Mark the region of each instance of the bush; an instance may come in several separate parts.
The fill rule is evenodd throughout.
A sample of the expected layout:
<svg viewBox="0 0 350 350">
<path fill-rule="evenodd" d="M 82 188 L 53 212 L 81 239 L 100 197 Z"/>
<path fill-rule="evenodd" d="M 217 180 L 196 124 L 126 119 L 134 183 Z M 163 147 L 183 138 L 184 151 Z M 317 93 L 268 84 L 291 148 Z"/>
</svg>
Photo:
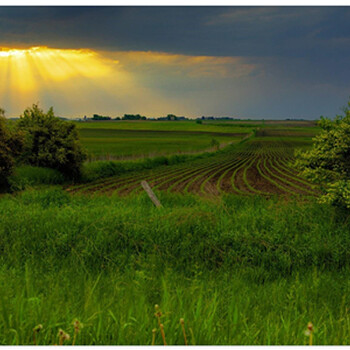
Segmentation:
<svg viewBox="0 0 350 350">
<path fill-rule="evenodd" d="M 0 189 L 8 188 L 8 177 L 12 174 L 15 163 L 15 158 L 19 153 L 22 147 L 21 135 L 10 131 L 6 125 L 6 121 L 4 115 L 5 114 L 4 110 L 0 108 Z"/>
<path fill-rule="evenodd" d="M 350 112 L 349 108 L 345 108 L 345 116 L 337 116 L 334 121 L 321 117 L 319 124 L 323 131 L 313 139 L 314 142 L 311 150 L 305 152 L 297 151 L 297 160 L 296 165 L 301 169 L 304 176 L 313 182 L 320 184 L 323 194 L 320 199 L 320 202 L 332 204 L 350 209 Z M 348 105 L 350 108 L 350 100 Z"/>
<path fill-rule="evenodd" d="M 78 133 L 74 123 L 61 120 L 55 116 L 52 107 L 46 113 L 35 104 L 30 108 L 26 109 L 18 124 L 18 129 L 25 131 L 25 138 L 23 158 L 25 162 L 36 166 L 52 168 L 58 170 L 67 176 L 73 178 L 78 178 L 80 175 L 80 169 L 83 162 L 86 158 L 85 152 L 83 151 L 79 142 Z"/>
</svg>

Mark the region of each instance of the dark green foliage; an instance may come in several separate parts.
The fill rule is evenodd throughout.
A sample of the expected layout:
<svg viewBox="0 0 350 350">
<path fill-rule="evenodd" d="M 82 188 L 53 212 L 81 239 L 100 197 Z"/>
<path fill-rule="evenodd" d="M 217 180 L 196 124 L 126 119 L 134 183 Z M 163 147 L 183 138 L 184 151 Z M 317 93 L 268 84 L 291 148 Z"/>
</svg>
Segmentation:
<svg viewBox="0 0 350 350">
<path fill-rule="evenodd" d="M 31 165 L 56 169 L 69 177 L 78 178 L 80 174 L 80 169 L 83 162 L 86 158 L 85 153 L 80 146 L 77 129 L 74 123 L 61 120 L 55 116 L 52 107 L 46 113 L 35 104 L 32 107 L 25 110 L 18 123 L 18 128 L 25 133 L 25 142 L 24 147 L 23 160 Z"/>
<path fill-rule="evenodd" d="M 322 132 L 313 139 L 314 143 L 311 149 L 305 152 L 299 151 L 297 154 L 297 160 L 296 164 L 302 171 L 304 176 L 312 181 L 321 185 L 323 190 L 323 195 L 320 200 L 321 202 L 334 204 L 338 206 L 350 209 L 350 109 L 344 108 L 345 116 L 337 116 L 334 121 L 322 117 L 318 125 L 322 128 Z M 350 100 L 348 106 L 350 107 Z"/>
<path fill-rule="evenodd" d="M 133 115 L 135 114 L 124 114 L 124 117 L 123 115 L 122 120 L 145 120 L 148 119 L 144 116 L 142 116 L 139 114 Z"/>
<path fill-rule="evenodd" d="M 8 187 L 8 177 L 12 174 L 15 163 L 15 158 L 21 151 L 23 143 L 22 142 L 22 134 L 14 132 L 8 129 L 4 115 L 4 110 L 0 108 L 0 191 Z"/>
<path fill-rule="evenodd" d="M 103 116 L 96 114 L 94 114 L 92 120 L 100 120 L 98 121 L 103 120 L 111 120 L 111 117 L 107 116 Z"/>
</svg>

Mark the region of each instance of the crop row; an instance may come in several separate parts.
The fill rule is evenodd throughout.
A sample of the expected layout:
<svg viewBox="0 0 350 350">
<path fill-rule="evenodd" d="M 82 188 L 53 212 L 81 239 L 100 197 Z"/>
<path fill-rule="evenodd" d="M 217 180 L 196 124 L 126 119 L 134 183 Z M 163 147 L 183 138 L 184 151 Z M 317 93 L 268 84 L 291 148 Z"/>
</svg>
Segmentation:
<svg viewBox="0 0 350 350">
<path fill-rule="evenodd" d="M 90 193 L 126 195 L 143 191 L 139 183 L 145 179 L 155 190 L 186 193 L 209 194 L 235 193 L 241 195 L 257 195 L 270 196 L 275 194 L 284 195 L 291 195 L 298 194 L 311 196 L 317 193 L 315 187 L 299 176 L 297 172 L 292 166 L 294 148 L 295 144 L 282 139 L 274 141 L 254 139 L 229 153 L 223 153 L 213 157 L 202 159 L 198 161 L 174 166 L 164 166 L 151 170 L 147 170 L 99 180 L 92 183 L 75 186 L 68 189 L 71 193 Z"/>
</svg>

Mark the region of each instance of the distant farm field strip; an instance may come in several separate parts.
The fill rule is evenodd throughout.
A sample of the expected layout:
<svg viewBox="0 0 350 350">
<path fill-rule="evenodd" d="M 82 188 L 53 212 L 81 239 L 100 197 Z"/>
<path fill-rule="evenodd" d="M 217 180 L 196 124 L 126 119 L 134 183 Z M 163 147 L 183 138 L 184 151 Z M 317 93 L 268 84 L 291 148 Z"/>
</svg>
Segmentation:
<svg viewBox="0 0 350 350">
<path fill-rule="evenodd" d="M 171 166 L 161 166 L 154 169 L 131 173 L 99 180 L 92 183 L 73 186 L 67 190 L 73 193 L 92 193 L 109 195 L 115 193 L 121 195 L 127 195 L 143 191 L 140 185 L 141 180 L 146 180 L 154 190 L 159 191 L 218 195 L 225 193 L 232 193 L 240 195 L 259 195 L 263 196 L 280 195 L 296 195 L 311 196 L 317 194 L 317 189 L 299 176 L 297 172 L 292 166 L 294 149 L 305 141 L 300 142 L 293 137 L 287 138 L 258 136 L 236 146 L 225 152 L 220 152 L 216 155 L 194 161 L 190 163 L 183 163 Z"/>
<path fill-rule="evenodd" d="M 123 129 L 114 128 L 108 129 L 102 127 L 92 128 L 88 124 L 79 125 L 80 138 L 83 145 L 88 150 L 89 160 L 137 158 L 158 155 L 165 155 L 177 153 L 188 153 L 201 151 L 212 148 L 212 140 L 215 139 L 218 143 L 223 144 L 236 143 L 252 131 L 248 128 L 242 128 L 238 127 L 226 128 L 209 127 L 205 128 L 196 128 L 194 123 L 187 125 L 188 129 L 163 130 Z M 116 125 L 110 122 L 110 126 Z M 146 122 L 145 125 L 153 125 Z"/>
</svg>

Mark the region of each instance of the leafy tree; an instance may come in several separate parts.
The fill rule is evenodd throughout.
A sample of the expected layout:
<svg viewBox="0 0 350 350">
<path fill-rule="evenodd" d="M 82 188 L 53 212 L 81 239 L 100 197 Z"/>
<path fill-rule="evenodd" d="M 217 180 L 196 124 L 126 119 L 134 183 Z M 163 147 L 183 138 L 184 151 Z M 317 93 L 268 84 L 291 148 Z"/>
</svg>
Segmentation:
<svg viewBox="0 0 350 350">
<path fill-rule="evenodd" d="M 93 114 L 93 116 L 92 120 L 111 120 L 112 118 L 108 116 L 104 116 L 96 114 Z"/>
<path fill-rule="evenodd" d="M 12 173 L 15 163 L 15 157 L 21 152 L 22 146 L 22 139 L 20 133 L 16 133 L 12 131 L 7 127 L 5 117 L 5 111 L 0 107 L 0 188 L 5 188 L 8 184 L 8 178 Z"/>
<path fill-rule="evenodd" d="M 322 129 L 321 133 L 313 139 L 314 143 L 311 149 L 305 152 L 298 151 L 296 165 L 301 169 L 304 176 L 313 182 L 320 184 L 323 194 L 320 199 L 320 202 L 332 204 L 350 209 L 350 109 L 350 102 L 349 100 L 348 107 L 344 109 L 345 115 L 336 117 L 333 121 L 322 117 L 318 124 Z"/>
<path fill-rule="evenodd" d="M 52 168 L 60 171 L 67 176 L 77 178 L 80 174 L 80 169 L 83 162 L 86 158 L 86 154 L 82 149 L 79 141 L 78 132 L 74 123 L 61 120 L 55 116 L 52 107 L 45 113 L 36 103 L 32 107 L 25 110 L 18 123 L 18 129 L 25 131 L 25 136 L 23 157 L 25 161 L 32 165 Z"/>
<path fill-rule="evenodd" d="M 124 117 L 123 115 L 122 120 L 145 120 L 148 119 L 144 116 L 142 116 L 139 114 L 133 115 L 135 114 L 124 114 Z"/>
</svg>

